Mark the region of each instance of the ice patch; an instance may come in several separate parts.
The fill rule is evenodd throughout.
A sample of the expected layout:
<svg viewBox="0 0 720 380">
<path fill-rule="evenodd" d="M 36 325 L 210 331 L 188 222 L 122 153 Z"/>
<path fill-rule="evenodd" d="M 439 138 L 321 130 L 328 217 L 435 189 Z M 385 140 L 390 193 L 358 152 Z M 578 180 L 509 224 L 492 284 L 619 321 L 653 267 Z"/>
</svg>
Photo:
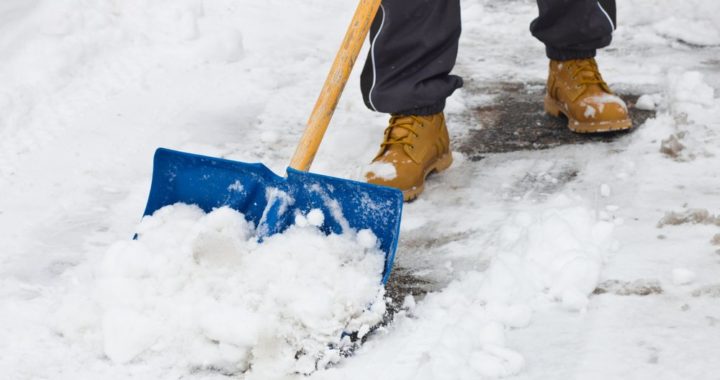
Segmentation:
<svg viewBox="0 0 720 380">
<path fill-rule="evenodd" d="M 246 372 L 249 377 L 266 378 L 295 373 L 309 373 L 339 360 L 343 351 L 353 344 L 342 333 L 367 334 L 370 328 L 380 322 L 385 312 L 384 290 L 380 281 L 384 267 L 384 256 L 376 247 L 376 237 L 368 230 L 346 235 L 326 235 L 317 228 L 324 221 L 321 210 L 312 210 L 303 218 L 310 223 L 291 226 L 286 232 L 266 237 L 262 243 L 257 242 L 256 232 L 240 213 L 225 206 L 207 214 L 195 206 L 178 204 L 159 209 L 153 216 L 145 217 L 138 228 L 138 240 L 116 243 L 96 265 L 86 269 L 92 274 L 78 280 L 63 300 L 63 320 L 81 320 L 85 323 L 57 323 L 62 334 L 74 343 L 82 344 L 90 331 L 100 339 L 102 352 L 115 363 L 170 361 L 173 368 L 188 371 L 210 369 L 229 374 Z M 95 310 L 96 318 L 74 318 L 72 309 L 84 313 Z"/>
</svg>

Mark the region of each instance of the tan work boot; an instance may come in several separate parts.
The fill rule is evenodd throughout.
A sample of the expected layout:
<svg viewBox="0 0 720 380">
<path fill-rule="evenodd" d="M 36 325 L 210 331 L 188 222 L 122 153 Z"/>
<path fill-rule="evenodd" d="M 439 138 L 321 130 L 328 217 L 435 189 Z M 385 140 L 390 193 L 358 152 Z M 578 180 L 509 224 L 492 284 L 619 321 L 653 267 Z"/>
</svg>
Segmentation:
<svg viewBox="0 0 720 380">
<path fill-rule="evenodd" d="M 384 134 L 384 138 L 379 152 L 371 165 L 366 177 L 368 183 L 393 187 L 402 190 L 406 202 L 415 199 L 424 189 L 425 178 L 432 172 L 439 172 L 448 168 L 452 162 L 452 157 L 449 147 L 449 137 L 443 112 L 428 116 L 392 116 Z"/>
<path fill-rule="evenodd" d="M 597 133 L 631 129 L 632 125 L 627 107 L 623 100 L 614 95 L 602 78 L 594 58 L 583 59 L 566 61 L 550 61 L 546 95 L 544 102 L 545 111 L 554 116 L 559 116 L 563 114 L 567 117 L 569 130 L 579 133 Z"/>
</svg>

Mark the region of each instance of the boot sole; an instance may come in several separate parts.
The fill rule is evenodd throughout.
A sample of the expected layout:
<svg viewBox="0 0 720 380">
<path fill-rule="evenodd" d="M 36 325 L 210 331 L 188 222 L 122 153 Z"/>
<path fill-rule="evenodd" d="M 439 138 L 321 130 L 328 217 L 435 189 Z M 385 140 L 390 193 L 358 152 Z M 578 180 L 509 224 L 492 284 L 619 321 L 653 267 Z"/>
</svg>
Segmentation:
<svg viewBox="0 0 720 380">
<path fill-rule="evenodd" d="M 555 100 L 546 95 L 544 99 L 544 108 L 546 113 L 556 117 L 563 115 L 567 118 L 568 122 L 567 127 L 572 131 L 576 133 L 603 133 L 627 130 L 632 129 L 632 123 L 630 119 L 611 121 L 587 122 L 580 122 L 570 116 L 567 112 L 563 110 L 559 103 Z"/>
<path fill-rule="evenodd" d="M 414 200 L 424 191 L 425 183 L 426 178 L 432 174 L 441 172 L 447 169 L 451 166 L 453 161 L 452 154 L 449 152 L 441 157 L 432 165 L 426 170 L 424 174 L 422 183 L 418 186 L 416 186 L 410 189 L 402 190 L 403 196 L 405 202 L 410 202 Z"/>
</svg>

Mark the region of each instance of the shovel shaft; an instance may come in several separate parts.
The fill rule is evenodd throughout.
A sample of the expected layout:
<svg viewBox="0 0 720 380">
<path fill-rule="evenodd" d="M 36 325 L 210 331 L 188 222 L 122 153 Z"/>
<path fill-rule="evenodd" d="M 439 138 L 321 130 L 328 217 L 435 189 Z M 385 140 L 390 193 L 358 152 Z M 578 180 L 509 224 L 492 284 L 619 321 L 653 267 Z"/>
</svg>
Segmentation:
<svg viewBox="0 0 720 380">
<path fill-rule="evenodd" d="M 340 48 L 322 89 L 304 132 L 293 156 L 289 166 L 294 169 L 302 171 L 308 171 L 323 138 L 343 90 L 345 86 L 376 14 L 381 4 L 381 0 L 360 0 L 359 4 Z"/>
</svg>

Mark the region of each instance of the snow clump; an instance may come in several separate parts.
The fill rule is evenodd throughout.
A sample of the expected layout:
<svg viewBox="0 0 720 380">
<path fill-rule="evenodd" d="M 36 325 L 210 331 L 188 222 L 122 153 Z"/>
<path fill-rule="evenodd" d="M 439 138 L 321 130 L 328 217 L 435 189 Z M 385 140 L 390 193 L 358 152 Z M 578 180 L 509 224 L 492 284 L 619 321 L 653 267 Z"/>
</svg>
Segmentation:
<svg viewBox="0 0 720 380">
<path fill-rule="evenodd" d="M 369 177 L 374 178 L 380 179 L 388 181 L 395 179 L 397 176 L 397 172 L 395 167 L 393 164 L 381 162 L 374 162 L 366 167 L 366 171 Z"/>
<path fill-rule="evenodd" d="M 103 257 L 80 274 L 64 300 L 56 323 L 61 334 L 77 343 L 92 337 L 93 346 L 100 350 L 114 363 L 130 365 L 141 362 L 190 371 L 213 371 L 227 374 L 246 373 L 247 378 L 270 378 L 293 373 L 309 373 L 337 362 L 351 343 L 345 333 L 366 332 L 382 320 L 385 310 L 384 290 L 381 281 L 385 255 L 377 249 L 370 231 L 326 235 L 317 228 L 322 224 L 322 212 L 314 210 L 298 219 L 310 222 L 292 226 L 283 233 L 266 237 L 259 243 L 252 225 L 237 211 L 224 207 L 206 214 L 196 206 L 177 204 L 160 209 L 140 222 L 137 239 L 115 243 Z"/>
</svg>

